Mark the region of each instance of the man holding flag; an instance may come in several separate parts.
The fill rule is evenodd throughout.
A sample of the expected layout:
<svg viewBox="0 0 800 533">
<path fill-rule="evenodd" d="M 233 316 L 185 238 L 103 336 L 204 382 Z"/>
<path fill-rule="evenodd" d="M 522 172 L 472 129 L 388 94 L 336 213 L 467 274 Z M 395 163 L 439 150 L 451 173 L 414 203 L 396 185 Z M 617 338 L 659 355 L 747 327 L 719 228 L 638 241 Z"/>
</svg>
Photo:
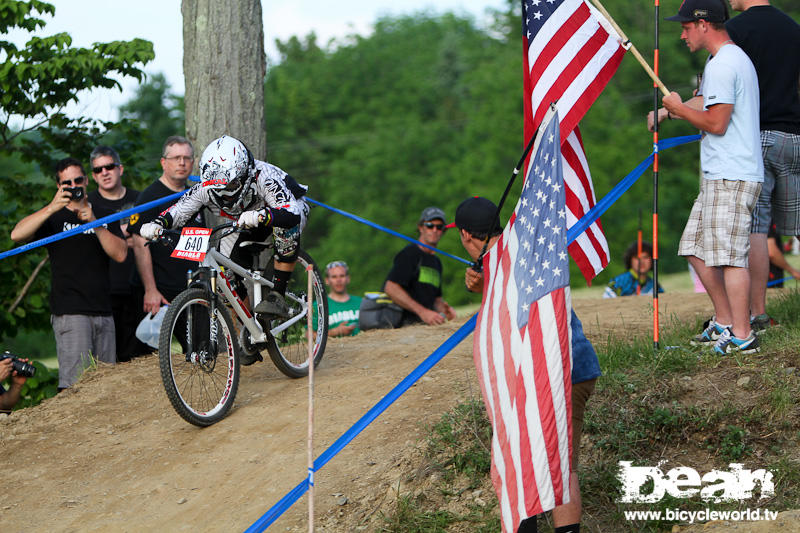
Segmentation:
<svg viewBox="0 0 800 533">
<path fill-rule="evenodd" d="M 485 403 L 494 428 L 492 448 L 492 478 L 500 502 L 504 531 L 535 531 L 535 515 L 554 508 L 554 522 L 559 533 L 579 531 L 580 497 L 575 470 L 585 404 L 600 373 L 597 357 L 571 307 L 569 299 L 569 268 L 566 250 L 565 196 L 559 154 L 558 116 L 553 110 L 546 118 L 533 152 L 533 166 L 508 227 L 500 234 L 496 206 L 486 198 L 470 198 L 461 203 L 456 213 L 456 222 L 463 245 L 473 259 L 479 259 L 485 244 L 489 251 L 483 263 L 485 275 L 468 268 L 465 281 L 470 290 L 483 292 L 483 304 L 476 327 L 474 356 Z"/>
<path fill-rule="evenodd" d="M 582 324 L 573 310 L 571 316 L 571 340 L 573 365 L 571 374 L 572 390 L 572 439 L 571 470 L 569 484 L 569 503 L 553 508 L 553 521 L 557 531 L 561 533 L 578 532 L 581 512 L 581 500 L 577 474 L 578 460 L 583 421 L 586 403 L 594 391 L 596 379 L 601 375 L 598 358 L 593 347 L 584 334 Z M 483 250 L 493 247 L 500 237 L 502 231 L 495 204 L 486 198 L 472 197 L 463 201 L 456 210 L 455 223 L 459 231 L 462 244 L 472 259 L 477 260 Z M 484 285 L 483 272 L 468 266 L 465 272 L 465 283 L 469 291 L 483 293 Z M 536 516 L 522 521 L 519 531 L 524 532 L 534 531 Z"/>
<path fill-rule="evenodd" d="M 524 48 L 525 140 L 540 132 L 526 170 L 523 192 L 508 225 L 483 259 L 484 278 L 483 303 L 476 326 L 474 354 L 484 399 L 494 431 L 492 447 L 492 479 L 498 494 L 504 531 L 536 531 L 536 519 L 524 520 L 571 501 L 571 493 L 577 495 L 577 483 L 571 488 L 572 426 L 572 368 L 570 334 L 569 264 L 565 231 L 595 204 L 594 192 L 577 125 L 618 67 L 626 50 L 606 20 L 583 0 L 522 0 L 522 32 Z M 599 222 L 595 222 L 568 248 L 588 282 L 608 264 L 608 246 Z M 580 505 L 576 500 L 564 515 L 567 525 L 558 527 L 558 533 L 579 532 Z"/>
</svg>

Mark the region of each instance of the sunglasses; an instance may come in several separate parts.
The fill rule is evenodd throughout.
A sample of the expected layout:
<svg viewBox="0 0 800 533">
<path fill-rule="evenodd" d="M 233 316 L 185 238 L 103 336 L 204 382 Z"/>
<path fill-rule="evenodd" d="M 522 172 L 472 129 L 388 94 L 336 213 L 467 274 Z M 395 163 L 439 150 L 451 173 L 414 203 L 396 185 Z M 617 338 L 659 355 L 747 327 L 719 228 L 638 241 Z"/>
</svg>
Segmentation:
<svg viewBox="0 0 800 533">
<path fill-rule="evenodd" d="M 70 186 L 74 185 L 78 186 L 83 184 L 86 178 L 83 176 L 78 176 L 71 180 L 61 180 L 58 185 L 63 185 Z"/>
<path fill-rule="evenodd" d="M 429 229 L 435 229 L 439 231 L 444 231 L 446 225 L 442 224 L 438 224 L 431 222 L 426 222 L 422 224 L 425 225 L 423 226 Z"/>
<path fill-rule="evenodd" d="M 115 163 L 110 163 L 110 164 L 94 167 L 92 167 L 93 174 L 94 173 L 98 174 L 100 173 L 104 170 L 110 171 L 119 166 L 121 166 L 119 164 Z"/>
</svg>

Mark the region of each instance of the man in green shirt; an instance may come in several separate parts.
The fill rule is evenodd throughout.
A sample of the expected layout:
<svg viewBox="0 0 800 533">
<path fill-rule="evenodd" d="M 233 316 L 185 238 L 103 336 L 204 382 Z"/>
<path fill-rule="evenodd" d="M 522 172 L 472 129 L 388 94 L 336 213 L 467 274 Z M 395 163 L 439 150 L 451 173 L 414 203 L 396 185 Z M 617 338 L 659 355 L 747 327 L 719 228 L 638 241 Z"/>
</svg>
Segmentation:
<svg viewBox="0 0 800 533">
<path fill-rule="evenodd" d="M 327 264 L 325 281 L 328 288 L 328 302 L 329 336 L 335 337 L 356 335 L 359 331 L 359 310 L 362 297 L 348 295 L 347 288 L 350 281 L 348 265 L 342 261 L 335 261 Z"/>
</svg>

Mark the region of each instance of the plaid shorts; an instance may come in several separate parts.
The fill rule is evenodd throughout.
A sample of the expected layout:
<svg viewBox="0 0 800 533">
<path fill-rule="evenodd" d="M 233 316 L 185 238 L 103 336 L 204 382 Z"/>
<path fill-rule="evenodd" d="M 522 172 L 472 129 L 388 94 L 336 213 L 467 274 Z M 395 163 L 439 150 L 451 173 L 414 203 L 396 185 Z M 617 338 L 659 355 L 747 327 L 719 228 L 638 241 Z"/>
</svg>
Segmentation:
<svg viewBox="0 0 800 533">
<path fill-rule="evenodd" d="M 752 218 L 751 214 L 759 194 L 761 183 L 735 180 L 718 180 L 702 179 L 700 193 L 695 201 L 679 244 L 678 256 L 695 256 L 703 260 L 708 267 L 721 266 L 748 267 L 749 240 Z"/>
<path fill-rule="evenodd" d="M 776 224 L 778 233 L 782 235 L 800 235 L 800 135 L 791 134 L 772 130 L 763 130 L 761 134 L 761 142 L 765 173 L 763 186 L 753 213 L 753 233 L 768 233 L 771 221 Z"/>
</svg>

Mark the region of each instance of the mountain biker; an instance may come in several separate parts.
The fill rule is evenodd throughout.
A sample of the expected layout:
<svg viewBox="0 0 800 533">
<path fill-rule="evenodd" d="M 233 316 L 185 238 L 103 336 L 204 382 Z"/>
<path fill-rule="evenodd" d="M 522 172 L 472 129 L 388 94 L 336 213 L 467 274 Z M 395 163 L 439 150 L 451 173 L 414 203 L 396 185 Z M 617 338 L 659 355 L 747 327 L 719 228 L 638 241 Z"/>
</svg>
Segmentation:
<svg viewBox="0 0 800 533">
<path fill-rule="evenodd" d="M 251 230 L 227 236 L 220 243 L 220 251 L 241 265 L 245 258 L 239 246 L 244 241 L 266 241 L 272 233 L 275 244 L 273 288 L 253 311 L 268 318 L 288 318 L 289 314 L 285 299 L 286 289 L 297 259 L 299 238 L 306 224 L 309 207 L 304 199 L 307 189 L 278 167 L 256 159 L 242 142 L 230 136 L 223 136 L 209 143 L 198 162 L 202 181 L 193 186 L 173 205 L 165 210 L 152 222 L 142 225 L 140 235 L 145 239 L 154 240 L 166 229 L 181 227 L 203 207 L 209 208 L 213 214 L 235 220 L 238 227 Z"/>
</svg>

